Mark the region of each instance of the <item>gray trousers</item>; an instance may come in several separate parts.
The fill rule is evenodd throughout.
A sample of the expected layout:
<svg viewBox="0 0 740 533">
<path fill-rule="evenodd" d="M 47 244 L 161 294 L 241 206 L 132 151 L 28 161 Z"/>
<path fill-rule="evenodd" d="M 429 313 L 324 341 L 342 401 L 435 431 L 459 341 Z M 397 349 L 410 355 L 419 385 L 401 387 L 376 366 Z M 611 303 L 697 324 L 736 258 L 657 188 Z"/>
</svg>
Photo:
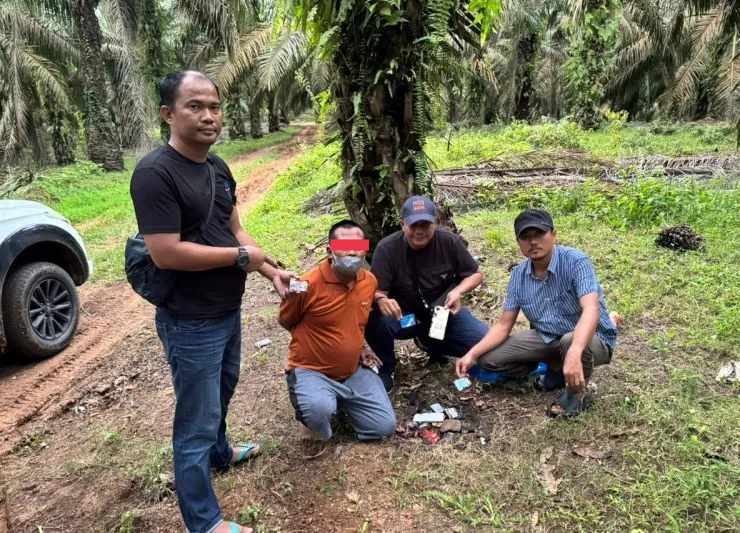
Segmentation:
<svg viewBox="0 0 740 533">
<path fill-rule="evenodd" d="M 573 339 L 573 332 L 569 333 L 548 343 L 544 342 L 536 330 L 531 329 L 526 331 L 513 334 L 502 344 L 479 358 L 478 363 L 481 367 L 488 370 L 516 375 L 525 375 L 534 370 L 539 362 L 546 362 L 551 369 L 560 369 Z M 591 375 L 594 367 L 609 363 L 611 359 L 611 349 L 595 335 L 583 352 L 582 359 L 584 378 L 588 379 Z"/>
<path fill-rule="evenodd" d="M 370 440 L 381 439 L 394 433 L 396 426 L 396 417 L 388 396 L 378 375 L 370 369 L 360 366 L 356 372 L 342 382 L 336 381 L 319 372 L 300 368 L 294 369 L 287 373 L 286 380 L 291 402 L 295 410 L 296 418 L 324 441 L 332 436 L 331 419 L 338 407 L 345 411 L 360 440 Z"/>
</svg>

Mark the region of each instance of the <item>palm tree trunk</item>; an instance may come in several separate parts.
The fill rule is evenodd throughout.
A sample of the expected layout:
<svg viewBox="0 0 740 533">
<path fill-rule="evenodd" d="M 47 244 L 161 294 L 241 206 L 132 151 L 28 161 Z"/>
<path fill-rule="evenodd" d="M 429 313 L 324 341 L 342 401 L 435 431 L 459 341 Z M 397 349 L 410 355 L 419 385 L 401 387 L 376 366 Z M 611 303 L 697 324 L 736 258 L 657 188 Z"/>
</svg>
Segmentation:
<svg viewBox="0 0 740 533">
<path fill-rule="evenodd" d="M 94 162 L 102 164 L 106 170 L 123 170 L 123 160 L 116 130 L 110 111 L 107 106 L 107 93 L 104 76 L 105 69 L 101 49 L 101 31 L 95 11 L 99 0 L 73 0 L 74 16 L 80 33 L 82 45 L 80 67 L 81 77 L 84 83 L 85 125 L 86 140 L 88 157 Z"/>
<path fill-rule="evenodd" d="M 64 112 L 58 105 L 54 98 L 53 94 L 47 90 L 45 97 L 45 101 L 50 127 L 51 143 L 54 154 L 55 160 L 58 165 L 66 165 L 75 162 L 75 137 L 71 130 L 69 122 L 66 118 Z"/>
<path fill-rule="evenodd" d="M 286 125 L 290 125 L 290 120 L 286 111 L 281 107 L 279 111 L 280 122 Z"/>
<path fill-rule="evenodd" d="M 351 218 L 363 229 L 372 249 L 381 238 L 398 229 L 398 210 L 408 197 L 415 194 L 433 195 L 434 191 L 425 166 L 426 160 L 421 156 L 426 124 L 426 93 L 422 80 L 412 74 L 424 71 L 423 65 L 408 60 L 402 68 L 385 75 L 385 79 L 372 81 L 379 70 L 386 71 L 390 60 L 413 48 L 415 40 L 421 37 L 425 22 L 422 5 L 416 0 L 408 0 L 404 5 L 404 18 L 409 21 L 407 32 L 389 25 L 371 40 L 359 35 L 351 14 L 340 28 L 340 41 L 345 44 L 341 53 L 332 57 L 335 78 L 334 99 L 337 104 L 337 119 L 343 140 L 341 155 L 343 179 L 345 184 L 344 201 Z M 449 210 L 440 210 L 440 223 L 455 230 Z M 355 2 L 353 10 L 359 15 L 363 3 Z"/>
<path fill-rule="evenodd" d="M 263 134 L 261 122 L 261 102 L 254 100 L 250 103 L 249 110 L 250 134 L 252 138 L 261 138 Z"/>
<path fill-rule="evenodd" d="M 247 137 L 246 124 L 247 117 L 241 101 L 241 85 L 237 82 L 231 89 L 226 99 L 226 111 L 227 115 L 229 139 L 243 139 Z"/>
<path fill-rule="evenodd" d="M 279 131 L 280 127 L 279 118 L 277 114 L 272 110 L 270 110 L 268 116 L 268 130 L 270 133 L 274 132 Z"/>
</svg>

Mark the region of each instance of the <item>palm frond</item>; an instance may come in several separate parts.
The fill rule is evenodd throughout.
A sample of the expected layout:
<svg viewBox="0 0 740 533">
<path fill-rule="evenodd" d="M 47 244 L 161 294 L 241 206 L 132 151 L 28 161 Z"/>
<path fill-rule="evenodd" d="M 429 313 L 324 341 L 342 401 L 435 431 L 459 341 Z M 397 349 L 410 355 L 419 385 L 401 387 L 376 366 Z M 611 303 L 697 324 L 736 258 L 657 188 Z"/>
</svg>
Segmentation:
<svg viewBox="0 0 740 533">
<path fill-rule="evenodd" d="M 268 24 L 260 24 L 252 31 L 238 39 L 233 54 L 229 54 L 227 50 L 223 50 L 214 57 L 206 68 L 206 72 L 213 77 L 217 84 L 222 90 L 227 91 L 236 80 L 243 76 L 257 65 L 262 50 L 269 42 L 272 27 Z"/>
<path fill-rule="evenodd" d="M 306 60 L 308 55 L 307 40 L 303 33 L 296 32 L 283 32 L 276 42 L 268 44 L 265 48 L 259 59 L 260 83 L 268 92 L 274 90 L 287 75 L 295 72 Z"/>
</svg>

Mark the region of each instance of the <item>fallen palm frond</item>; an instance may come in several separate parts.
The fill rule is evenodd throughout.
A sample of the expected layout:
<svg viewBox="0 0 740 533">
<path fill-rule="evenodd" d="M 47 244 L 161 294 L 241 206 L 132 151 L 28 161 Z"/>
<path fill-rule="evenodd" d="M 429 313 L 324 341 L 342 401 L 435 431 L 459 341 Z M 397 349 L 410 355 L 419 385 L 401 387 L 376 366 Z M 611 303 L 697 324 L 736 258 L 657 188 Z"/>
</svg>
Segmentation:
<svg viewBox="0 0 740 533">
<path fill-rule="evenodd" d="M 481 207 L 495 203 L 490 193 L 503 193 L 532 186 L 543 187 L 565 187 L 576 186 L 592 179 L 608 186 L 648 175 L 662 175 L 670 179 L 709 179 L 720 173 L 731 179 L 740 179 L 740 156 L 716 156 L 672 157 L 654 156 L 624 158 L 613 161 L 601 160 L 580 152 L 533 152 L 497 158 L 471 166 L 451 168 L 434 172 L 434 180 L 438 198 L 452 207 L 461 208 Z M 304 212 L 314 214 L 328 214 L 341 207 L 341 187 L 332 185 L 313 196 L 304 206 Z"/>
</svg>

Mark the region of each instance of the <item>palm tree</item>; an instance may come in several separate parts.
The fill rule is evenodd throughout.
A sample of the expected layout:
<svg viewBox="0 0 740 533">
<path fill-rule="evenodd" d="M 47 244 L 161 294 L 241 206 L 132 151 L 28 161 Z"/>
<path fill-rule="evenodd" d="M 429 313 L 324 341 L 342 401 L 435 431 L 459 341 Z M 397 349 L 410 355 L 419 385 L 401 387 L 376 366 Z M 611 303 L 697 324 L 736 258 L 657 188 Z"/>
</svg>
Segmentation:
<svg viewBox="0 0 740 533">
<path fill-rule="evenodd" d="M 60 134 L 66 114 L 66 110 L 70 104 L 66 79 L 65 61 L 76 56 L 76 49 L 69 36 L 21 1 L 4 0 L 0 5 L 0 164 L 7 164 L 18 159 L 30 142 L 38 153 L 41 149 L 38 139 L 39 121 L 43 118 L 38 111 L 45 107 L 49 111 L 52 126 L 57 128 L 56 134 Z M 69 156 L 68 146 L 65 154 L 58 154 L 57 159 L 67 160 Z M 63 149 L 61 145 L 55 143 L 55 148 Z"/>
<path fill-rule="evenodd" d="M 344 202 L 350 214 L 373 243 L 397 228 L 397 209 L 407 197 L 415 193 L 434 193 L 427 161 L 423 151 L 425 136 L 430 127 L 427 114 L 435 67 L 451 49 L 447 39 L 476 46 L 485 38 L 500 9 L 499 0 L 473 0 L 469 2 L 453 0 L 380 0 L 376 2 L 360 2 L 349 0 L 296 0 L 288 3 L 284 12 L 295 16 L 301 28 L 308 32 L 319 53 L 329 61 L 334 78 L 331 91 L 336 108 L 336 122 L 342 137 L 341 157 L 344 185 Z M 443 220 L 449 222 L 448 213 L 443 213 Z"/>
</svg>

